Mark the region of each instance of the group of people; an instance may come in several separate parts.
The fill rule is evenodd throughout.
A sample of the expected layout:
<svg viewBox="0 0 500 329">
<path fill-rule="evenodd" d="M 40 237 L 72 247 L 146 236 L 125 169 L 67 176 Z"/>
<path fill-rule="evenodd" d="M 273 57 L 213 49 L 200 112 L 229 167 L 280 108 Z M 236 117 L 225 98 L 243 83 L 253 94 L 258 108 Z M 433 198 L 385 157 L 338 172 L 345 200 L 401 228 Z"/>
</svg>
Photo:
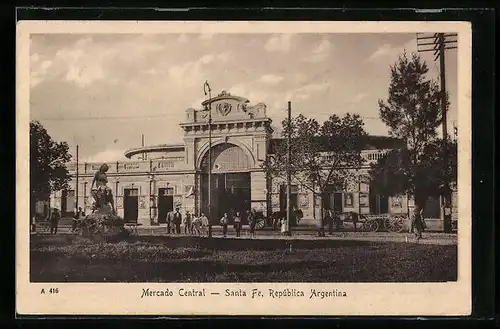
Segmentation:
<svg viewBox="0 0 500 329">
<path fill-rule="evenodd" d="M 194 216 L 188 211 L 186 212 L 184 217 L 180 212 L 180 208 L 176 208 L 174 211 L 168 212 L 166 217 L 167 229 L 167 234 L 181 234 L 181 225 L 184 225 L 183 234 L 201 235 L 205 235 L 208 229 L 209 223 L 208 217 L 203 213 L 199 216 Z"/>
<path fill-rule="evenodd" d="M 222 227 L 222 233 L 225 238 L 227 235 L 228 227 L 231 222 L 233 223 L 233 228 L 235 229 L 236 237 L 241 237 L 241 231 L 243 223 L 243 218 L 241 212 L 236 212 L 234 216 L 231 215 L 225 212 L 219 222 Z M 248 223 L 249 227 L 249 233 L 251 238 L 255 238 L 255 230 L 257 222 L 257 218 L 255 208 L 246 212 L 246 219 Z"/>
<path fill-rule="evenodd" d="M 209 218 L 203 213 L 199 216 L 194 215 L 187 211 L 183 216 L 181 213 L 179 208 L 174 209 L 176 210 L 167 213 L 166 218 L 167 234 L 186 234 L 203 236 L 208 234 L 211 227 L 210 226 Z M 222 233 L 225 238 L 227 235 L 229 225 L 232 223 L 237 237 L 241 237 L 241 231 L 244 219 L 240 211 L 233 214 L 225 212 L 219 221 L 219 223 L 222 227 Z M 249 232 L 251 237 L 255 237 L 255 230 L 257 219 L 255 210 L 253 209 L 246 212 L 246 219 L 250 228 Z"/>
<path fill-rule="evenodd" d="M 275 231 L 280 227 L 281 235 L 286 236 L 291 236 L 291 227 L 298 225 L 303 217 L 303 213 L 301 209 L 299 209 L 294 205 L 291 214 L 290 223 L 288 220 L 286 211 L 280 211 L 274 212 L 271 216 L 272 226 Z"/>
</svg>

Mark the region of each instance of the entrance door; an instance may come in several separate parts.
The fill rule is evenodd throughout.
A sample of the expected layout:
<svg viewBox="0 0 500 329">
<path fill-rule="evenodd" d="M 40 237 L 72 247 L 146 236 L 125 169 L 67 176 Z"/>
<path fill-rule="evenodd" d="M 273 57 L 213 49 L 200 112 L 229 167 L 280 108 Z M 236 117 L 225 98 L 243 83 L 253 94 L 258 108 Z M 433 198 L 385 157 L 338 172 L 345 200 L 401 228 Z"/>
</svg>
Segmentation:
<svg viewBox="0 0 500 329">
<path fill-rule="evenodd" d="M 124 221 L 127 222 L 134 222 L 136 223 L 138 219 L 138 191 L 137 187 L 132 189 L 124 189 Z"/>
<path fill-rule="evenodd" d="M 214 222 L 218 222 L 218 219 L 222 218 L 223 214 L 226 213 L 234 215 L 237 212 L 243 213 L 250 209 L 251 192 L 250 187 L 250 173 L 224 173 L 222 174 L 212 174 L 211 185 L 211 199 L 212 215 Z M 202 211 L 207 214 L 208 200 L 208 175 L 202 175 Z"/>
<path fill-rule="evenodd" d="M 342 212 L 343 210 L 343 203 L 342 193 L 340 192 L 333 194 L 333 208 L 334 212 Z"/>
<path fill-rule="evenodd" d="M 173 211 L 173 189 L 171 188 L 159 188 L 158 191 L 158 222 L 161 223 L 166 223 L 166 220 L 168 212 Z"/>
<path fill-rule="evenodd" d="M 369 199 L 370 211 L 371 214 L 385 214 L 389 212 L 388 199 L 388 197 L 384 195 L 374 194 L 375 193 L 370 193 Z"/>
<path fill-rule="evenodd" d="M 280 211 L 285 212 L 287 211 L 286 205 L 287 201 L 287 186 L 285 185 L 281 185 L 280 190 Z M 291 210 L 294 206 L 298 209 L 298 200 L 297 189 L 298 189 L 297 185 L 291 185 L 291 189 L 290 198 Z"/>
</svg>

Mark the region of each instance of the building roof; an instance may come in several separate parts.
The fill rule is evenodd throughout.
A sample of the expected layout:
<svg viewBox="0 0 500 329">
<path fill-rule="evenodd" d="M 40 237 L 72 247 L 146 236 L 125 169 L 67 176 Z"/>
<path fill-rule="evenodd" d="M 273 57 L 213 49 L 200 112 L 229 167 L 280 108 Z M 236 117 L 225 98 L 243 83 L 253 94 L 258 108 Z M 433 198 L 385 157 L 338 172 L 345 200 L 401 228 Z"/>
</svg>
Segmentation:
<svg viewBox="0 0 500 329">
<path fill-rule="evenodd" d="M 367 150 L 380 149 L 389 149 L 398 148 L 404 146 L 404 141 L 400 139 L 392 137 L 386 136 L 366 135 L 368 136 L 363 137 L 363 149 Z M 273 154 L 277 148 L 281 145 L 286 143 L 286 138 L 271 138 L 268 153 Z M 321 137 L 317 137 L 320 141 L 322 148 L 321 150 L 326 152 L 329 151 L 329 145 L 327 137 L 323 136 Z"/>
<path fill-rule="evenodd" d="M 185 148 L 184 144 L 157 144 L 159 145 L 143 146 L 145 147 L 133 148 L 128 150 L 124 152 L 125 157 L 130 158 L 135 155 L 144 153 L 155 152 L 159 152 L 166 151 L 164 152 L 173 151 L 183 151 Z"/>
</svg>

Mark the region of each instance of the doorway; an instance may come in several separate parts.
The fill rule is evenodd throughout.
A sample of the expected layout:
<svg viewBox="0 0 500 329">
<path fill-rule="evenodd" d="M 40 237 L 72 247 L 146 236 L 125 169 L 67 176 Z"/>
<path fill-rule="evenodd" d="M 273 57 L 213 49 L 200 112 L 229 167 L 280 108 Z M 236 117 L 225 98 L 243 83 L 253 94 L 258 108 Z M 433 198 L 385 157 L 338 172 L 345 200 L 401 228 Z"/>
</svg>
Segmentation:
<svg viewBox="0 0 500 329">
<path fill-rule="evenodd" d="M 373 193 L 370 193 L 369 198 L 369 202 L 370 214 L 374 214 L 376 215 L 383 214 L 387 214 L 389 211 L 388 197 L 386 195 L 382 195 Z"/>
<path fill-rule="evenodd" d="M 287 201 L 287 190 L 286 192 L 287 186 L 285 185 L 281 185 L 280 188 L 280 211 L 285 212 L 287 211 L 286 205 Z M 296 185 L 291 185 L 290 202 L 291 208 L 289 209 L 293 209 L 295 206 L 298 210 L 298 186 Z"/>
<path fill-rule="evenodd" d="M 161 224 L 166 223 L 167 214 L 172 211 L 173 211 L 173 188 L 159 188 L 158 191 L 158 222 Z"/>
<path fill-rule="evenodd" d="M 247 210 L 250 210 L 251 204 L 250 173 L 223 173 L 221 174 L 212 174 L 211 179 L 211 194 L 210 192 L 212 212 L 211 216 L 213 221 L 216 222 L 226 213 L 233 216 L 236 212 L 240 212 L 242 216 Z M 208 175 L 202 175 L 202 206 L 201 208 L 203 213 L 208 214 Z"/>
<path fill-rule="evenodd" d="M 129 189 L 124 189 L 124 221 L 130 223 L 137 223 L 138 219 L 138 189 L 136 188 L 127 188 Z"/>
<path fill-rule="evenodd" d="M 343 196 L 342 192 L 337 192 L 333 194 L 333 211 L 339 213 L 343 212 Z"/>
</svg>

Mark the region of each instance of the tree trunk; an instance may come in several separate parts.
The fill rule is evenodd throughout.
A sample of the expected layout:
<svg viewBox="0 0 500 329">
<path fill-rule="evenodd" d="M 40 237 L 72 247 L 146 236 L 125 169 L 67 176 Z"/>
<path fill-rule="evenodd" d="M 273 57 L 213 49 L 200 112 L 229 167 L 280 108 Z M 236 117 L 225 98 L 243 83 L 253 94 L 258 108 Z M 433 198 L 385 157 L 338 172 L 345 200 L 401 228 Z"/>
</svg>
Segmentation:
<svg viewBox="0 0 500 329">
<path fill-rule="evenodd" d="M 320 212 L 319 225 L 319 229 L 318 236 L 325 236 L 324 231 L 324 203 L 325 205 L 324 198 L 324 193 L 320 193 Z"/>
</svg>

